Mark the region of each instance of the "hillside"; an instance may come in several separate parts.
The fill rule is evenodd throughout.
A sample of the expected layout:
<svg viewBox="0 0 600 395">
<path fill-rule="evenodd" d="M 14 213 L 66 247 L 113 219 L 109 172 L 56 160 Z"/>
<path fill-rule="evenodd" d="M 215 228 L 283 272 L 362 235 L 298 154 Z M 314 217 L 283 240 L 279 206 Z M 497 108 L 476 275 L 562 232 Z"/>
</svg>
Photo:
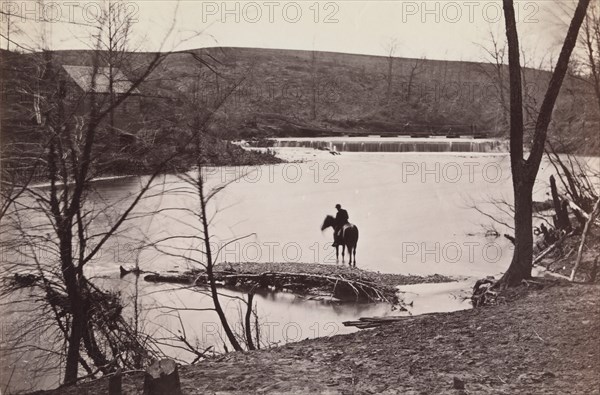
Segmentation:
<svg viewBox="0 0 600 395">
<path fill-rule="evenodd" d="M 507 137 L 508 76 L 507 67 L 483 63 L 383 57 L 324 52 L 246 48 L 209 48 L 173 53 L 167 58 L 142 87 L 145 97 L 170 97 L 169 101 L 160 100 L 147 102 L 145 120 L 146 127 L 163 128 L 167 125 L 178 124 L 192 113 L 217 107 L 216 102 L 224 101 L 215 116 L 212 128 L 224 138 L 275 136 L 305 136 L 339 134 L 481 135 Z M 565 81 L 554 115 L 550 136 L 568 135 L 571 148 L 580 152 L 585 145 L 589 149 L 597 149 L 597 142 L 593 137 L 600 123 L 600 118 L 592 91 L 583 82 L 570 78 Z M 542 98 L 551 73 L 528 68 L 523 70 L 527 106 L 534 107 Z M 57 63 L 76 65 L 91 64 L 91 51 L 58 51 L 53 53 Z M 153 55 L 145 53 L 132 53 L 123 68 L 133 77 Z"/>
</svg>

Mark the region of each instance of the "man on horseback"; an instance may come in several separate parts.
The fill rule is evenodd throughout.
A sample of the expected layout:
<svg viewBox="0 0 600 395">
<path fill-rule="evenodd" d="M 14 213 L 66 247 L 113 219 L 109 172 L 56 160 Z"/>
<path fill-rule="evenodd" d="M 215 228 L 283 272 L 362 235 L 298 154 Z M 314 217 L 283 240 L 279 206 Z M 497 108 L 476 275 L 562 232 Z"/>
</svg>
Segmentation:
<svg viewBox="0 0 600 395">
<path fill-rule="evenodd" d="M 327 215 L 321 226 L 321 232 L 330 227 L 334 227 L 334 240 L 333 247 L 335 247 L 336 253 L 336 262 L 338 262 L 339 247 L 342 247 L 342 262 L 344 262 L 345 251 L 347 248 L 350 259 L 348 265 L 356 267 L 356 251 L 359 235 L 358 229 L 355 225 L 348 222 L 349 218 L 348 212 L 342 208 L 340 204 L 336 204 L 336 208 L 338 212 L 335 218 L 331 215 Z"/>
<path fill-rule="evenodd" d="M 347 211 L 342 208 L 340 204 L 336 204 L 337 213 L 335 218 L 334 235 L 334 239 L 333 248 L 340 244 L 340 242 L 342 235 L 342 230 L 344 226 L 349 223 L 349 216 Z"/>
</svg>

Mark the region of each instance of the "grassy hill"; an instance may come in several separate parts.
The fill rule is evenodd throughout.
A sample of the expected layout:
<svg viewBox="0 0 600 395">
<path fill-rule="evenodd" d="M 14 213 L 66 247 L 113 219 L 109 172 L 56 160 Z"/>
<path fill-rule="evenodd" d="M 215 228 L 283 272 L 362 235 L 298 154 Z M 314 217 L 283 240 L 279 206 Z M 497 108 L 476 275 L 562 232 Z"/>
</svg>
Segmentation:
<svg viewBox="0 0 600 395">
<path fill-rule="evenodd" d="M 429 135 L 474 134 L 502 137 L 507 136 L 508 68 L 484 63 L 397 58 L 324 52 L 246 48 L 207 48 L 171 54 L 140 88 L 149 99 L 146 109 L 145 124 L 152 128 L 162 128 L 172 125 L 180 125 L 193 114 L 214 110 L 219 102 L 224 102 L 216 111 L 211 128 L 223 138 L 283 136 L 306 136 L 340 134 L 422 134 Z M 568 136 L 573 149 L 591 148 L 600 119 L 592 90 L 578 80 L 571 78 L 565 81 L 554 116 L 550 137 Z M 533 108 L 540 103 L 550 77 L 549 72 L 527 68 L 523 74 L 528 106 Z M 53 54 L 57 63 L 79 65 L 91 64 L 92 51 L 58 51 Z M 126 73 L 132 77 L 153 54 L 136 53 L 127 57 Z M 169 101 L 151 101 L 152 97 L 169 97 Z M 535 113 L 533 109 L 528 122 L 531 130 Z"/>
</svg>

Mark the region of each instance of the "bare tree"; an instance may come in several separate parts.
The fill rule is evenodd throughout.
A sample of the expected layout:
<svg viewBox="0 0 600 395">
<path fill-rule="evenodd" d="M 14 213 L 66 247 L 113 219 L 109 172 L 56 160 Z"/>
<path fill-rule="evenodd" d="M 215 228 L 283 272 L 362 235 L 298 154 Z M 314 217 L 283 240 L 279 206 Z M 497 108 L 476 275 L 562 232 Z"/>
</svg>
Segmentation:
<svg viewBox="0 0 600 395">
<path fill-rule="evenodd" d="M 47 295 L 45 299 L 55 313 L 56 322 L 64 333 L 67 343 L 65 373 L 65 383 L 74 383 L 78 376 L 78 367 L 81 362 L 81 345 L 83 341 L 87 356 L 101 369 L 111 370 L 109 358 L 98 342 L 99 330 L 105 329 L 106 319 L 122 323 L 124 331 L 129 332 L 125 323 L 120 317 L 119 300 L 95 286 L 84 274 L 84 267 L 92 261 L 110 238 L 114 235 L 143 196 L 150 189 L 154 176 L 150 179 L 117 220 L 99 233 L 93 231 L 92 223 L 106 213 L 102 210 L 91 208 L 88 203 L 93 191 L 92 182 L 96 140 L 102 133 L 102 120 L 107 114 L 108 109 L 101 110 L 92 97 L 91 112 L 87 125 L 77 126 L 72 123 L 65 111 L 65 91 L 53 92 L 53 87 L 59 85 L 57 68 L 49 56 L 41 84 L 48 86 L 44 91 L 46 115 L 40 127 L 47 134 L 45 166 L 50 188 L 41 190 L 32 185 L 18 185 L 30 200 L 26 204 L 22 199 L 13 201 L 10 221 L 14 227 L 14 234 L 30 251 L 23 258 L 31 260 L 33 280 L 28 286 L 36 286 Z M 105 342 L 118 341 L 112 348 L 113 358 L 118 358 L 128 351 L 124 344 L 125 336 L 123 330 L 105 332 Z M 36 224 L 26 220 L 30 216 L 45 218 L 49 221 Z M 19 290 L 23 283 L 17 280 L 8 290 Z M 42 259 L 39 251 L 48 251 L 53 259 Z M 98 316 L 94 311 L 109 311 L 110 315 Z M 19 269 L 18 261 L 7 269 Z M 132 84 L 132 88 L 142 81 L 138 80 Z M 121 358 L 122 363 L 127 364 L 127 358 Z M 125 94 L 114 105 L 125 99 Z M 153 68 L 154 64 L 149 67 L 148 73 Z"/>
<path fill-rule="evenodd" d="M 15 45 L 16 47 L 20 47 L 17 40 L 14 38 L 22 32 L 16 20 L 21 16 L 14 12 L 18 7 L 16 3 L 7 3 L 3 2 L 2 6 L 2 10 L 0 10 L 0 19 L 4 27 L 3 31 L 0 35 L 6 42 L 6 50 L 9 51 L 11 50 L 11 44 Z"/>
<path fill-rule="evenodd" d="M 3 269 L 15 275 L 4 291 L 13 293 L 25 288 L 36 289 L 40 296 L 38 301 L 46 308 L 64 338 L 64 371 L 64 383 L 71 384 L 77 380 L 80 364 L 90 374 L 95 374 L 90 362 L 104 373 L 114 370 L 119 365 L 136 367 L 145 356 L 158 355 L 136 329 L 132 329 L 121 314 L 122 306 L 118 295 L 100 289 L 85 274 L 85 268 L 95 259 L 128 219 L 138 204 L 151 189 L 157 176 L 167 168 L 170 158 L 159 162 L 137 192 L 128 198 L 121 213 L 110 213 L 109 207 L 99 208 L 93 205 L 94 187 L 92 181 L 97 174 L 99 159 L 102 154 L 100 141 L 106 137 L 106 121 L 112 112 L 133 94 L 169 53 L 159 51 L 149 57 L 136 77 L 127 83 L 119 95 L 112 95 L 108 102 L 95 94 L 103 54 L 99 44 L 92 53 L 89 79 L 90 91 L 85 91 L 73 102 L 67 91 L 60 65 L 49 50 L 31 55 L 38 72 L 31 85 L 22 85 L 23 90 L 30 86 L 35 89 L 27 93 L 33 98 L 36 115 L 35 129 L 40 140 L 40 152 L 32 166 L 24 168 L 26 176 L 17 177 L 14 185 L 6 190 L 12 198 L 2 221 L 12 229 L 12 235 L 24 249 L 11 264 Z M 38 168 L 43 169 L 49 187 L 41 189 L 31 183 Z M 24 268 L 23 262 L 27 262 L 29 271 L 24 277 L 18 272 Z M 84 103 L 86 111 L 80 116 L 75 109 Z"/>
<path fill-rule="evenodd" d="M 386 93 L 386 99 L 388 104 L 391 102 L 393 90 L 393 76 L 394 56 L 397 50 L 399 44 L 397 38 L 390 38 L 388 42 L 385 45 L 385 49 L 387 57 L 387 61 L 388 65 L 386 77 L 387 88 Z"/>
<path fill-rule="evenodd" d="M 114 107 L 116 96 L 115 85 L 124 83 L 126 81 L 119 81 L 117 71 L 125 66 L 131 55 L 129 51 L 129 44 L 132 25 L 132 16 L 128 14 L 125 3 L 113 0 L 106 0 L 104 7 L 99 23 L 98 33 L 95 38 L 97 48 L 103 64 L 107 65 L 108 71 L 108 83 L 109 99 L 110 105 Z M 109 115 L 111 129 L 115 129 L 115 115 L 113 110 Z"/>
<path fill-rule="evenodd" d="M 409 73 L 407 78 L 406 95 L 405 100 L 410 103 L 413 93 L 413 89 L 416 79 L 421 72 L 420 68 L 422 68 L 427 58 L 423 57 L 419 59 L 414 59 L 409 67 Z"/>
<path fill-rule="evenodd" d="M 312 77 L 311 84 L 311 119 L 316 121 L 317 117 L 317 109 L 318 87 L 318 75 L 317 62 L 316 55 L 317 57 L 316 51 L 313 50 L 311 53 L 311 79 Z"/>
<path fill-rule="evenodd" d="M 152 246 L 161 253 L 187 261 L 200 268 L 206 274 L 208 290 L 207 295 L 211 298 L 213 305 L 212 310 L 217 314 L 228 341 L 235 351 L 243 351 L 239 337 L 228 320 L 220 299 L 223 295 L 219 291 L 214 272 L 217 257 L 222 249 L 231 243 L 239 241 L 243 238 L 235 238 L 217 250 L 212 245 L 210 228 L 212 219 L 216 215 L 208 207 L 209 203 L 234 180 L 214 188 L 206 188 L 205 159 L 206 146 L 210 143 L 209 129 L 215 115 L 227 100 L 244 81 L 243 77 L 230 85 L 228 91 L 208 102 L 201 94 L 201 89 L 199 73 L 196 77 L 192 76 L 191 84 L 186 84 L 188 91 L 181 94 L 180 101 L 190 116 L 186 118 L 185 124 L 191 138 L 191 149 L 189 154 L 193 156 L 196 166 L 194 171 L 190 173 L 179 173 L 178 177 L 185 182 L 189 187 L 179 193 L 189 194 L 198 202 L 197 209 L 175 209 L 184 211 L 198 222 L 194 226 L 195 234 L 170 236 L 153 242 Z M 191 246 L 184 248 L 177 248 L 173 251 L 171 244 L 174 240 L 186 240 L 191 241 Z M 195 280 L 191 288 L 200 293 L 205 293 L 196 287 L 199 281 Z M 252 343 L 252 339 L 247 340 L 248 348 Z M 253 299 L 249 298 L 248 305 L 252 304 Z"/>
<path fill-rule="evenodd" d="M 589 69 L 594 90 L 599 108 L 600 110 L 600 6 L 597 2 L 593 2 L 586 16 L 583 26 L 583 34 L 579 41 L 585 49 L 587 63 L 586 65 Z"/>
<path fill-rule="evenodd" d="M 499 100 L 499 109 L 502 121 L 499 126 L 502 130 L 509 124 L 508 120 L 509 114 L 509 108 L 506 97 L 507 88 L 506 85 L 506 66 L 505 62 L 506 52 L 506 42 L 501 43 L 499 39 L 491 29 L 489 33 L 490 37 L 491 47 L 485 46 L 481 46 L 488 56 L 493 67 L 493 72 L 489 72 L 487 65 L 478 65 L 481 71 L 489 80 L 494 82 L 492 85 L 496 91 L 496 94 Z"/>
<path fill-rule="evenodd" d="M 531 150 L 528 158 L 523 158 L 524 128 L 522 78 L 522 71 L 520 61 L 520 48 L 513 0 L 503 0 L 507 39 L 510 83 L 510 151 L 515 207 L 515 249 L 512 261 L 507 271 L 501 279 L 499 284 L 512 285 L 520 284 L 522 280 L 531 278 L 533 255 L 532 212 L 532 191 L 544 151 L 548 127 L 550 123 L 555 103 L 568 68 L 570 58 L 577 41 L 579 30 L 585 18 L 589 0 L 580 0 L 575 11 L 547 90 L 538 113 Z"/>
<path fill-rule="evenodd" d="M 569 71 L 571 75 L 591 86 L 594 92 L 599 109 L 600 107 L 600 7 L 597 2 L 591 2 L 582 25 L 578 40 L 576 51 L 571 61 L 571 67 Z M 569 2 L 557 2 L 557 12 L 555 16 L 559 24 L 563 24 L 565 17 L 573 13 L 573 5 Z"/>
</svg>

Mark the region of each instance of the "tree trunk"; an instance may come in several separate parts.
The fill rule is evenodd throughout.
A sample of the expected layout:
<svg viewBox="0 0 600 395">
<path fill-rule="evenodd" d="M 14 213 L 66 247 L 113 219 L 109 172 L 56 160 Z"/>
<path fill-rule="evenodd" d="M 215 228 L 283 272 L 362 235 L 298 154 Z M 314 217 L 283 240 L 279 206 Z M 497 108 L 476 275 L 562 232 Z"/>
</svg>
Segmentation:
<svg viewBox="0 0 600 395">
<path fill-rule="evenodd" d="M 198 160 L 198 189 L 201 212 L 200 218 L 202 225 L 202 230 L 206 254 L 206 270 L 214 307 L 217 314 L 218 315 L 224 331 L 228 339 L 235 351 L 243 351 L 233 331 L 230 327 L 223 309 L 220 303 L 218 292 L 213 271 L 213 261 L 210 238 L 209 226 L 207 216 L 208 214 L 206 205 L 207 201 L 204 192 L 204 180 L 202 174 L 202 163 Z M 200 153 L 200 145 L 198 141 L 197 149 Z"/>
<path fill-rule="evenodd" d="M 253 342 L 252 335 L 251 326 L 251 322 L 252 306 L 254 295 L 253 291 L 248 294 L 247 309 L 245 319 L 245 331 L 247 344 L 249 350 L 256 350 Z"/>
<path fill-rule="evenodd" d="M 73 315 L 71 330 L 69 336 L 67 356 L 65 370 L 65 376 L 64 380 L 65 384 L 73 384 L 76 382 L 78 375 L 78 367 L 80 355 L 80 346 L 85 324 L 82 315 L 74 312 L 80 308 L 72 305 Z"/>
<path fill-rule="evenodd" d="M 71 326 L 68 341 L 68 346 L 64 380 L 65 384 L 72 384 L 77 380 L 80 355 L 80 347 L 85 325 L 84 313 L 82 310 L 81 289 L 73 263 L 72 254 L 72 235 L 70 222 L 58 219 L 59 228 L 61 263 L 62 270 L 68 296 L 72 318 Z"/>
<path fill-rule="evenodd" d="M 521 280 L 531 278 L 533 251 L 532 216 L 532 197 L 533 183 L 522 183 L 515 186 L 515 231 L 514 254 L 509 268 L 500 281 L 510 286 L 521 284 Z"/>
<path fill-rule="evenodd" d="M 561 51 L 538 114 L 533 141 L 529 156 L 525 161 L 523 157 L 523 137 L 524 133 L 522 84 L 520 58 L 520 49 L 514 5 L 514 0 L 503 0 L 503 5 L 508 46 L 510 90 L 510 148 L 511 170 L 513 181 L 515 208 L 515 249 L 513 259 L 509 268 L 499 283 L 510 286 L 519 284 L 523 279 L 531 278 L 533 255 L 532 212 L 532 191 L 546 143 L 547 130 L 551 120 L 554 107 L 568 67 L 570 57 L 575 46 L 579 30 L 585 16 L 590 0 L 579 0 L 562 47 Z"/>
</svg>

